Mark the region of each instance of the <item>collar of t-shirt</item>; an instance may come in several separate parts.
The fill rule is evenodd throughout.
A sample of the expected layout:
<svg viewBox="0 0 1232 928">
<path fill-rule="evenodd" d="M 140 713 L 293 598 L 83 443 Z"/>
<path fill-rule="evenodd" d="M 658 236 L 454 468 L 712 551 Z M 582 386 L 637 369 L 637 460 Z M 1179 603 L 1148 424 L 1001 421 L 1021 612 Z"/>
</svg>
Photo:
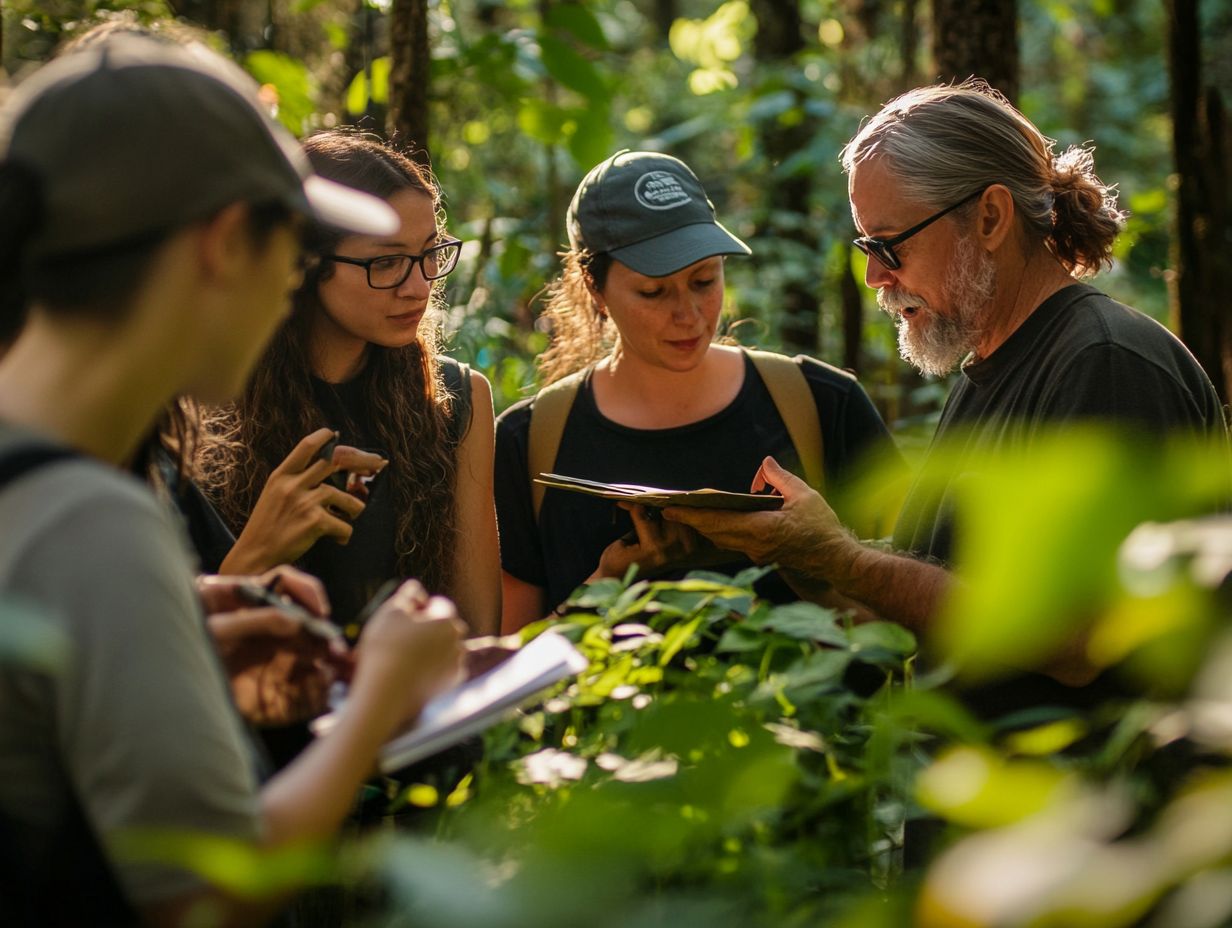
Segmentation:
<svg viewBox="0 0 1232 928">
<path fill-rule="evenodd" d="M 1059 290 L 1043 302 L 989 357 L 964 365 L 962 371 L 965 377 L 977 386 L 993 383 L 1023 362 L 1031 358 L 1036 351 L 1039 337 L 1054 319 L 1080 299 L 1096 291 L 1087 284 L 1075 283 Z"/>
</svg>

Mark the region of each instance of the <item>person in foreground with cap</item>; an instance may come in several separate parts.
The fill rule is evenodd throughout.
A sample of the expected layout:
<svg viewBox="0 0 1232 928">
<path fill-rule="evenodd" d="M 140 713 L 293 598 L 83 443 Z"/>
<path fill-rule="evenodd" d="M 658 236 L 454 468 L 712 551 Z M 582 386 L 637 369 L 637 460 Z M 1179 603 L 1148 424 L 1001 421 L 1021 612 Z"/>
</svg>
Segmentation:
<svg viewBox="0 0 1232 928">
<path fill-rule="evenodd" d="M 51 671 L 0 661 L 0 922 L 18 924 L 182 924 L 203 901 L 216 925 L 260 922 L 270 911 L 219 895 L 186 869 L 129 854 L 135 832 L 196 833 L 268 846 L 324 839 L 342 822 L 383 741 L 458 673 L 460 625 L 450 604 L 409 583 L 373 618 L 360 642 L 342 725 L 259 791 L 239 721 L 206 631 L 184 539 L 146 488 L 120 471 L 167 402 L 181 393 L 219 402 L 234 394 L 288 305 L 305 221 L 317 221 L 365 235 L 393 230 L 397 220 L 381 202 L 313 176 L 293 140 L 260 109 L 252 80 L 201 46 L 182 48 L 127 36 L 54 61 L 23 82 L 0 109 L 0 312 L 26 312 L 23 327 L 0 367 L 0 601 L 20 604 L 69 647 L 69 660 Z M 288 590 L 321 611 L 303 577 L 288 577 Z M 214 605 L 232 609 L 223 588 L 209 594 Z"/>
<path fill-rule="evenodd" d="M 893 449 L 886 428 L 853 376 L 804 356 L 785 362 L 815 409 L 824 447 L 797 449 L 759 368 L 747 351 L 714 342 L 724 298 L 724 255 L 750 255 L 750 249 L 716 221 L 714 210 L 695 174 L 682 161 L 664 154 L 624 151 L 592 168 L 578 187 L 567 214 L 570 243 L 561 277 L 551 286 L 546 311 L 553 342 L 540 361 L 545 392 L 511 407 L 498 419 L 495 485 L 503 571 L 503 629 L 508 632 L 545 615 L 582 583 L 602 577 L 621 577 L 633 562 L 647 575 L 705 561 L 739 570 L 739 556 L 707 550 L 693 531 L 660 523 L 639 506 L 626 513 L 607 500 L 549 489 L 537 505 L 531 481 L 539 470 L 594 480 L 681 489 L 710 488 L 743 492 L 762 457 L 772 453 L 797 466 L 809 455 L 823 460 L 827 482 L 840 484 L 854 462 L 871 451 Z M 549 394 L 558 396 L 569 390 L 557 449 L 536 466 L 543 453 L 535 444 Z M 767 595 L 789 599 L 787 587 L 773 584 Z"/>
</svg>

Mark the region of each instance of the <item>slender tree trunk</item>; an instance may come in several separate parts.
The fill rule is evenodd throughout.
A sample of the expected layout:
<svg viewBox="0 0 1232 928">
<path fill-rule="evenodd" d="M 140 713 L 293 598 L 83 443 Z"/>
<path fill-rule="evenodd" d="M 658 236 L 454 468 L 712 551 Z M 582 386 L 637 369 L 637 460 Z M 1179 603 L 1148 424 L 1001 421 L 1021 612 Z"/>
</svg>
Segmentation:
<svg viewBox="0 0 1232 928">
<path fill-rule="evenodd" d="M 565 219 L 568 203 L 565 192 L 561 187 L 561 180 L 558 165 L 558 144 L 550 143 L 544 146 L 544 161 L 545 181 L 547 196 L 546 231 L 548 254 L 556 253 L 566 242 Z M 544 100 L 554 108 L 559 102 L 559 89 L 552 77 L 545 77 L 541 85 Z M 539 23 L 546 28 L 553 0 L 538 0 Z"/>
<path fill-rule="evenodd" d="M 916 66 L 916 60 L 919 43 L 919 33 L 916 23 L 916 13 L 918 5 L 918 0 L 904 0 L 902 14 L 900 22 L 900 37 L 899 42 L 901 62 L 901 82 L 904 87 L 909 87 L 915 84 Z"/>
<path fill-rule="evenodd" d="M 817 272 L 788 280 L 781 295 L 782 303 L 781 340 L 786 351 L 816 354 L 819 346 L 820 298 L 818 283 L 823 276 L 819 266 Z M 759 24 L 753 46 L 757 59 L 768 64 L 786 64 L 805 47 L 798 0 L 754 0 L 751 6 Z M 767 223 L 769 233 L 798 243 L 821 264 L 816 236 L 809 221 L 812 181 L 809 172 L 797 172 L 789 176 L 768 180 L 768 207 L 771 213 L 784 212 L 799 214 L 799 220 L 784 224 L 785 228 L 774 228 L 774 222 Z M 793 154 L 805 148 L 816 130 L 812 120 L 806 116 L 793 125 L 783 125 L 776 121 L 765 124 L 761 131 L 763 148 L 770 164 L 776 169 Z M 793 90 L 798 107 L 804 103 L 799 91 Z"/>
<path fill-rule="evenodd" d="M 1173 251 L 1174 274 L 1170 275 L 1170 298 L 1174 325 L 1210 376 L 1225 404 L 1232 395 L 1232 325 L 1226 318 L 1226 297 L 1232 289 L 1232 193 L 1232 146 L 1226 110 L 1218 90 L 1213 87 L 1203 89 L 1198 0 L 1168 0 L 1169 28 L 1168 36 L 1174 156 L 1178 181 L 1176 227 Z"/>
<path fill-rule="evenodd" d="M 678 4 L 677 0 L 654 0 L 654 21 L 658 32 L 664 44 L 667 42 L 671 27 L 679 15 Z"/>
<path fill-rule="evenodd" d="M 390 104 L 387 123 L 390 136 L 399 140 L 414 159 L 427 167 L 431 161 L 429 142 L 429 108 L 431 73 L 428 34 L 428 0 L 393 0 L 390 12 Z"/>
<path fill-rule="evenodd" d="M 1017 36 L 1017 0 L 933 0 L 933 58 L 938 77 L 942 80 L 962 80 L 972 76 L 982 78 L 1012 101 L 1017 100 L 1019 88 L 1019 54 Z"/>
<path fill-rule="evenodd" d="M 842 259 L 839 280 L 839 286 L 842 309 L 842 324 L 843 346 L 841 367 L 859 373 L 861 369 L 861 353 L 863 326 L 863 283 L 857 280 L 851 266 L 851 246 L 842 248 Z"/>
</svg>

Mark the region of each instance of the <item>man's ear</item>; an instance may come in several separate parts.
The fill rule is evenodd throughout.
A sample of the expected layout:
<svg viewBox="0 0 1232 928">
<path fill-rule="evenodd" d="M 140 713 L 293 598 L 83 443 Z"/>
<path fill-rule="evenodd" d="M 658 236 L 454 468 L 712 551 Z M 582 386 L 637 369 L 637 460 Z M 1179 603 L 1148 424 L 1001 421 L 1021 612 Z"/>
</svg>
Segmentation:
<svg viewBox="0 0 1232 928">
<path fill-rule="evenodd" d="M 993 184 L 986 189 L 978 201 L 975 222 L 975 233 L 977 241 L 990 253 L 997 251 L 1009 235 L 1014 225 L 1015 205 L 1012 195 L 1007 187 L 1001 184 Z"/>
<path fill-rule="evenodd" d="M 251 207 L 248 203 L 236 202 L 225 207 L 201 223 L 199 250 L 203 275 L 221 280 L 229 280 L 247 272 L 254 246 L 250 232 Z"/>
</svg>

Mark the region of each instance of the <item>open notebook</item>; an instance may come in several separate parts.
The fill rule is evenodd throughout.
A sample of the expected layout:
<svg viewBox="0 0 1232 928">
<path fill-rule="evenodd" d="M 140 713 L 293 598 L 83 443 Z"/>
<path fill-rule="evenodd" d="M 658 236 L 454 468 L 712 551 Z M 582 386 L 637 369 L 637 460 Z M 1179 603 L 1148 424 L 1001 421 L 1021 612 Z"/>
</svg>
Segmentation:
<svg viewBox="0 0 1232 928">
<path fill-rule="evenodd" d="M 438 695 L 427 704 L 415 724 L 386 743 L 380 753 L 380 770 L 388 774 L 440 751 L 500 721 L 510 710 L 558 681 L 577 674 L 588 666 L 587 660 L 560 634 L 549 631 L 541 634 L 494 668 Z M 337 711 L 316 719 L 310 727 L 317 736 L 325 735 L 336 723 Z"/>
<path fill-rule="evenodd" d="M 783 499 L 780 495 L 743 493 L 711 489 L 673 490 L 630 484 L 605 483 L 550 473 L 540 473 L 534 481 L 545 486 L 615 500 L 623 500 L 654 507 L 678 506 L 746 511 L 776 510 L 782 507 Z"/>
</svg>

